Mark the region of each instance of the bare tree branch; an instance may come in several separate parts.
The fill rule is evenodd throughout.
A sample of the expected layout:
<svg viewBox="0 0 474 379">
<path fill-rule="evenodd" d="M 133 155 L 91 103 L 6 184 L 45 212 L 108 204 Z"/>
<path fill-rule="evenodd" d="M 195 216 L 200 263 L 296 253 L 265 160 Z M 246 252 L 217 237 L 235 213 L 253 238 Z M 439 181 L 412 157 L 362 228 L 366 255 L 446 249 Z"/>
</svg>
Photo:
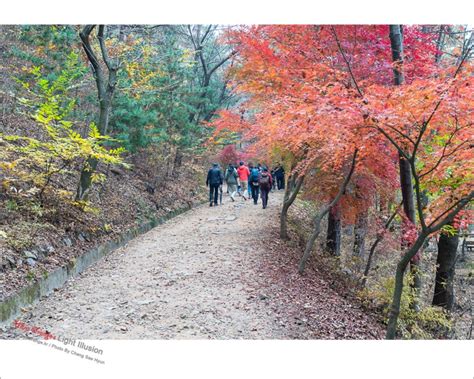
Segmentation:
<svg viewBox="0 0 474 379">
<path fill-rule="evenodd" d="M 94 75 L 98 74 L 101 70 L 100 63 L 99 65 L 98 59 L 91 46 L 90 41 L 90 35 L 96 25 L 86 25 L 80 33 L 80 37 L 83 44 L 84 51 L 85 51 L 88 58 L 92 66 Z"/>
<path fill-rule="evenodd" d="M 114 70 L 115 68 L 112 64 L 108 55 L 104 39 L 104 29 L 105 29 L 104 25 L 99 25 L 98 33 L 97 35 L 103 60 L 109 70 Z"/>
<path fill-rule="evenodd" d="M 363 97 L 363 94 L 358 84 L 352 71 L 350 63 L 347 58 L 343 50 L 339 40 L 335 29 L 334 26 L 331 26 L 331 29 L 336 41 L 339 50 L 346 64 L 349 71 L 351 77 L 358 92 L 361 97 Z"/>
<path fill-rule="evenodd" d="M 202 45 L 205 41 L 205 40 L 209 34 L 213 26 L 214 25 L 209 25 L 206 31 L 200 41 L 200 45 Z"/>
<path fill-rule="evenodd" d="M 465 205 L 471 201 L 474 195 L 474 191 L 471 191 L 471 193 L 465 197 L 464 197 L 457 201 L 442 213 L 435 218 L 428 226 L 429 233 L 433 233 L 440 229 L 445 225 L 452 221 L 449 217 L 445 217 L 442 221 L 441 219 L 447 214 L 452 215 L 452 217 L 456 216 L 456 215 Z M 441 220 L 437 225 L 436 222 L 440 220 Z M 453 211 L 458 210 L 455 212 Z"/>
<path fill-rule="evenodd" d="M 474 196 L 474 191 L 471 191 L 471 193 L 465 197 L 464 197 L 457 201 L 446 210 L 435 218 L 428 226 L 429 233 L 435 232 L 445 225 L 452 221 L 452 220 L 460 210 L 472 200 Z M 435 223 L 439 220 L 438 224 Z M 448 216 L 444 215 L 448 214 Z"/>
<path fill-rule="evenodd" d="M 209 76 L 210 76 L 220 67 L 227 61 L 233 57 L 233 56 L 237 54 L 237 51 L 234 50 L 227 56 L 223 59 L 217 64 L 209 71 Z"/>
</svg>

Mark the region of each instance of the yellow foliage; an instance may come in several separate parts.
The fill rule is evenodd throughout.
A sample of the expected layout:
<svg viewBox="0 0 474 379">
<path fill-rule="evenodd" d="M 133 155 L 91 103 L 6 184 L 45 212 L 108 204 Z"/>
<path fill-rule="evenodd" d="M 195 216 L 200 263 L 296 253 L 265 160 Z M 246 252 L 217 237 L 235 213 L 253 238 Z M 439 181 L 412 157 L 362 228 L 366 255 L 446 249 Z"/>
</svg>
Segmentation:
<svg viewBox="0 0 474 379">
<path fill-rule="evenodd" d="M 2 179 L 2 187 L 12 193 L 27 197 L 37 196 L 41 198 L 46 190 L 50 190 L 49 185 L 53 176 L 57 174 L 66 174 L 86 161 L 91 158 L 107 164 L 116 164 L 128 167 L 120 156 L 124 148 L 112 149 L 105 146 L 115 141 L 111 137 L 102 135 L 94 123 L 90 124 L 88 136 L 83 138 L 75 129 L 74 122 L 66 119 L 75 103 L 67 98 L 66 94 L 69 82 L 73 76 L 70 72 L 64 71 L 55 81 L 51 82 L 43 78 L 39 67 L 33 67 L 30 71 L 35 77 L 39 89 L 36 93 L 28 89 L 29 98 L 21 98 L 20 103 L 34 109 L 32 116 L 38 125 L 44 129 L 45 137 L 40 140 L 36 138 L 0 133 L 0 168 L 5 174 Z M 104 181 L 105 177 L 99 174 L 94 174 L 93 182 Z M 72 194 L 61 190 L 56 190 L 56 194 L 61 198 Z"/>
</svg>

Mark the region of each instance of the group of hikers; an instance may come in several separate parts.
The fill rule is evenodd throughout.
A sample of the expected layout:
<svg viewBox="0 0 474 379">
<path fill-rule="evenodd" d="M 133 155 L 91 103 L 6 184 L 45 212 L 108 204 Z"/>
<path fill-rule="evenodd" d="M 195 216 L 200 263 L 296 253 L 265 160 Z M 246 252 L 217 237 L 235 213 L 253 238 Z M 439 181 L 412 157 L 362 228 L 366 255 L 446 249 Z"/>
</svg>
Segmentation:
<svg viewBox="0 0 474 379">
<path fill-rule="evenodd" d="M 285 179 L 285 172 L 282 166 L 278 165 L 270 172 L 268 168 L 258 163 L 255 167 L 250 162 L 248 166 L 241 160 L 237 168 L 233 164 L 229 164 L 224 174 L 218 163 L 214 163 L 212 167 L 208 172 L 206 183 L 209 188 L 209 202 L 211 207 L 218 205 L 219 195 L 221 205 L 222 203 L 223 184 L 226 183 L 227 187 L 227 193 L 229 194 L 231 201 L 235 201 L 235 196 L 239 195 L 245 200 L 252 198 L 255 205 L 257 206 L 259 195 L 262 201 L 262 206 L 264 210 L 267 206 L 269 192 L 273 189 L 284 189 Z"/>
</svg>

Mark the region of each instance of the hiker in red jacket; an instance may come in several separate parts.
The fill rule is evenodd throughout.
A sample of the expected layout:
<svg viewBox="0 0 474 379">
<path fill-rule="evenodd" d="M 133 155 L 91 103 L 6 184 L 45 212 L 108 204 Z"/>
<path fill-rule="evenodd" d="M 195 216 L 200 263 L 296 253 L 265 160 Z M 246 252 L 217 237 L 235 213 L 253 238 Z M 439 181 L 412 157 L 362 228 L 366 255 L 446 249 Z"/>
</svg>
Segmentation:
<svg viewBox="0 0 474 379">
<path fill-rule="evenodd" d="M 267 206 L 268 200 L 268 195 L 272 187 L 273 180 L 271 175 L 267 167 L 263 167 L 262 171 L 259 176 L 258 182 L 259 184 L 263 208 L 264 210 Z"/>
<path fill-rule="evenodd" d="M 247 201 L 248 193 L 248 180 L 250 173 L 250 172 L 247 166 L 246 167 L 243 161 L 241 161 L 237 170 L 237 174 L 238 174 L 241 185 L 242 190 L 243 188 L 243 193 L 242 195 L 245 201 L 246 199 Z"/>
</svg>

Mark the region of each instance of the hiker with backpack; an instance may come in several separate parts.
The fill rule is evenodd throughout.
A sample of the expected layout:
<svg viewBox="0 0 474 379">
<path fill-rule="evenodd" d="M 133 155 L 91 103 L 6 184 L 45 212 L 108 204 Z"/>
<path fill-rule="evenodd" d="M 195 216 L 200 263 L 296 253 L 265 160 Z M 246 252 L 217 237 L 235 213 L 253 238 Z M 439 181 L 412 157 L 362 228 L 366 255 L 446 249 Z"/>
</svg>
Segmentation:
<svg viewBox="0 0 474 379">
<path fill-rule="evenodd" d="M 272 187 L 273 179 L 267 167 L 263 167 L 262 170 L 261 174 L 259 175 L 258 182 L 260 190 L 262 202 L 262 205 L 263 209 L 266 209 L 268 202 L 268 196 L 270 191 Z"/>
<path fill-rule="evenodd" d="M 243 192 L 242 196 L 246 201 L 248 196 L 248 191 L 247 189 L 248 185 L 248 181 L 250 173 L 249 168 L 245 165 L 243 161 L 240 161 L 239 166 L 238 170 L 237 168 L 237 173 L 241 184 L 241 188 Z"/>
<path fill-rule="evenodd" d="M 223 184 L 223 176 L 218 164 L 214 163 L 212 167 L 208 172 L 206 182 L 206 186 L 209 186 L 209 197 L 210 207 L 218 205 L 219 191 L 220 186 Z"/>
<path fill-rule="evenodd" d="M 260 173 L 257 167 L 253 167 L 250 171 L 249 182 L 251 190 L 253 200 L 255 205 L 257 204 L 259 195 L 259 177 Z"/>
<path fill-rule="evenodd" d="M 237 171 L 236 170 L 233 166 L 232 164 L 229 164 L 225 174 L 225 178 L 224 178 L 227 185 L 227 193 L 228 191 L 230 197 L 233 202 L 235 201 L 234 197 L 237 191 L 238 177 Z"/>
</svg>

